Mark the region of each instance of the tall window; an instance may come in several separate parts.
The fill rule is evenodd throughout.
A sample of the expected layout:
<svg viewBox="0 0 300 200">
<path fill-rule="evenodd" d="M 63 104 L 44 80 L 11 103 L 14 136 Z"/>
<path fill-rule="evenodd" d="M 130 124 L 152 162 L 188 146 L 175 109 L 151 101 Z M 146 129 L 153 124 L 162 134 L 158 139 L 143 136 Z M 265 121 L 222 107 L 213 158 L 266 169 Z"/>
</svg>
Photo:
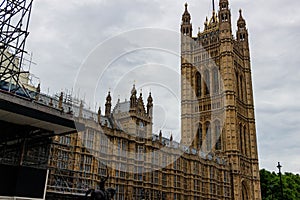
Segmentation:
<svg viewBox="0 0 300 200">
<path fill-rule="evenodd" d="M 116 177 L 120 177 L 124 178 L 126 175 L 126 164 L 122 163 L 116 163 L 115 168 L 116 168 L 115 171 Z"/>
<path fill-rule="evenodd" d="M 135 168 L 134 179 L 139 181 L 143 181 L 144 177 L 143 176 L 143 167 L 141 166 L 135 166 Z"/>
<path fill-rule="evenodd" d="M 239 83 L 240 89 L 240 98 L 242 102 L 244 98 L 243 99 L 244 95 L 243 86 L 243 79 L 241 75 L 240 78 L 240 85 Z"/>
<path fill-rule="evenodd" d="M 116 188 L 116 200 L 124 200 L 125 198 L 125 194 L 124 185 L 117 185 Z"/>
<path fill-rule="evenodd" d="M 101 132 L 100 147 L 100 154 L 101 152 L 102 156 L 105 156 L 107 154 L 108 150 L 108 138 L 102 133 Z"/>
<path fill-rule="evenodd" d="M 152 164 L 154 165 L 158 165 L 159 163 L 159 155 L 157 151 L 153 150 L 152 153 Z"/>
<path fill-rule="evenodd" d="M 144 123 L 141 121 L 140 121 L 137 126 L 137 133 L 138 139 L 142 139 L 141 140 L 145 139 L 146 135 L 146 130 L 145 132 L 146 129 Z"/>
<path fill-rule="evenodd" d="M 194 179 L 194 190 L 198 192 L 200 191 L 200 180 Z"/>
<path fill-rule="evenodd" d="M 122 139 L 117 139 L 118 147 L 118 155 L 121 159 L 125 160 L 127 157 L 127 148 L 128 146 L 127 141 L 121 140 Z"/>
<path fill-rule="evenodd" d="M 86 129 L 88 130 L 84 132 L 83 135 L 83 142 L 84 146 L 88 149 L 93 149 L 93 145 L 94 141 L 95 131 L 91 129 Z"/>
<path fill-rule="evenodd" d="M 158 171 L 154 171 L 151 173 L 152 179 L 152 183 L 157 184 L 159 183 L 159 172 Z"/>
<path fill-rule="evenodd" d="M 136 147 L 136 159 L 140 161 L 144 161 L 144 147 L 140 145 L 139 145 L 137 146 Z"/>
<path fill-rule="evenodd" d="M 196 74 L 196 95 L 197 97 L 201 97 L 202 93 L 202 89 L 201 86 L 202 80 L 201 75 L 198 71 Z"/>
<path fill-rule="evenodd" d="M 163 186 L 167 186 L 167 177 L 168 175 L 164 173 L 162 175 L 162 184 Z"/>
<path fill-rule="evenodd" d="M 247 155 L 248 153 L 247 142 L 248 144 L 248 138 L 246 134 L 246 126 L 244 126 L 243 129 L 244 143 L 245 154 Z"/>
<path fill-rule="evenodd" d="M 239 87 L 240 89 L 239 84 L 239 77 L 237 71 L 236 73 L 236 83 L 237 97 L 239 98 L 240 94 Z"/>
<path fill-rule="evenodd" d="M 86 173 L 90 173 L 92 168 L 92 156 L 82 155 L 81 156 L 80 170 Z"/>
<path fill-rule="evenodd" d="M 203 138 L 201 137 L 203 137 L 202 128 L 202 124 L 199 123 L 198 129 L 197 132 L 197 136 L 198 144 L 197 145 L 200 150 L 203 142 Z"/>
<path fill-rule="evenodd" d="M 215 94 L 219 92 L 219 79 L 218 70 L 215 68 L 214 67 L 213 74 L 213 93 L 215 93 Z"/>
<path fill-rule="evenodd" d="M 216 150 L 221 150 L 222 146 L 221 145 L 221 130 L 220 123 L 221 122 L 217 121 L 215 123 L 215 128 L 214 132 L 215 130 L 215 134 L 216 148 L 215 146 Z"/>
<path fill-rule="evenodd" d="M 204 79 L 205 83 L 204 86 L 205 84 L 205 94 L 208 95 L 210 94 L 210 75 L 208 70 L 205 70 L 204 74 L 205 80 Z"/>
<path fill-rule="evenodd" d="M 174 187 L 179 188 L 181 187 L 181 176 L 177 175 L 172 176 L 174 177 Z"/>
<path fill-rule="evenodd" d="M 242 155 L 244 152 L 244 144 L 243 129 L 241 123 L 239 127 L 240 139 L 240 148 Z"/>
<path fill-rule="evenodd" d="M 98 174 L 101 176 L 106 176 L 107 174 L 107 170 L 106 166 L 107 166 L 105 162 L 101 161 L 98 161 Z"/>
<path fill-rule="evenodd" d="M 247 188 L 246 187 L 243 181 L 242 186 L 242 200 L 248 200 Z"/>
<path fill-rule="evenodd" d="M 206 135 L 206 143 L 207 151 L 210 151 L 211 149 L 211 129 L 209 121 L 208 123 L 207 121 L 205 125 Z"/>
</svg>

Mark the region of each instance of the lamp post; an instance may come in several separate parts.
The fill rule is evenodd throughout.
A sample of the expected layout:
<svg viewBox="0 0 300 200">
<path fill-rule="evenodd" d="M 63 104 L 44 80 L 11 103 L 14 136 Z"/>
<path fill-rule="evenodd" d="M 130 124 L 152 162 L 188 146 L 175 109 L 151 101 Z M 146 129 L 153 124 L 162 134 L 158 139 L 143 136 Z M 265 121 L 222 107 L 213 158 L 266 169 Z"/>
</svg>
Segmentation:
<svg viewBox="0 0 300 200">
<path fill-rule="evenodd" d="M 280 163 L 279 161 L 277 167 L 279 170 L 280 181 L 281 193 L 281 199 L 283 200 L 283 189 L 282 180 L 281 171 L 282 165 L 281 167 Z"/>
</svg>

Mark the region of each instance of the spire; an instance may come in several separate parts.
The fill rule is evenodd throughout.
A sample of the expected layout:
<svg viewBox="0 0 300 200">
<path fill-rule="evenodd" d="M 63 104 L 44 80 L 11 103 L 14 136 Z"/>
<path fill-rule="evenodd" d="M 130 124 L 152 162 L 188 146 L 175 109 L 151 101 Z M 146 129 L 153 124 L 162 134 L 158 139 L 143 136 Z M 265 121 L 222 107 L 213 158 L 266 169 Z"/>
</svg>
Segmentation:
<svg viewBox="0 0 300 200">
<path fill-rule="evenodd" d="M 241 42 L 246 41 L 248 41 L 248 32 L 246 28 L 246 22 L 242 15 L 242 11 L 240 8 L 239 13 L 240 13 L 238 21 L 237 20 L 237 25 L 238 29 L 236 34 L 237 34 L 236 36 L 237 40 Z"/>
<path fill-rule="evenodd" d="M 133 84 L 133 87 L 131 91 L 132 96 L 133 94 L 136 95 L 137 91 L 136 92 L 135 84 Z"/>
<path fill-rule="evenodd" d="M 162 142 L 162 131 L 160 129 L 159 136 L 159 141 Z"/>
<path fill-rule="evenodd" d="M 187 7 L 188 7 L 187 1 L 185 4 L 185 13 L 188 13 L 189 15 L 188 11 Z"/>
<path fill-rule="evenodd" d="M 111 113 L 111 106 L 112 106 L 111 102 L 112 98 L 111 97 L 110 92 L 109 90 L 107 97 L 106 97 L 105 112 L 105 116 L 108 117 Z"/>
<path fill-rule="evenodd" d="M 213 13 L 215 13 L 215 2 L 216 1 L 212 0 L 213 9 Z"/>
<path fill-rule="evenodd" d="M 151 93 L 150 91 L 147 101 L 147 112 L 148 116 L 152 117 L 153 103 L 153 99 L 151 95 Z"/>
<path fill-rule="evenodd" d="M 189 4 L 185 3 L 185 10 L 182 16 L 181 32 L 184 36 L 185 35 L 192 37 L 192 31 L 191 16 L 189 12 L 188 11 L 188 5 Z"/>
<path fill-rule="evenodd" d="M 238 23 L 237 21 L 238 28 L 245 28 L 246 27 L 246 23 L 245 20 L 242 15 L 242 9 L 240 9 L 239 12 L 240 15 L 239 16 Z"/>
</svg>

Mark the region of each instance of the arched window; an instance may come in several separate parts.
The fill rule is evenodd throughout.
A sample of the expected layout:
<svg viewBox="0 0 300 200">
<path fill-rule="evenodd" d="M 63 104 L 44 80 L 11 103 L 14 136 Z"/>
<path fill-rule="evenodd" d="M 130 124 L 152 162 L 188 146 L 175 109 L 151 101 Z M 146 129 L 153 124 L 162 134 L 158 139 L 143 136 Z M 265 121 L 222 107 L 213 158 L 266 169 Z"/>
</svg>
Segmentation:
<svg viewBox="0 0 300 200">
<path fill-rule="evenodd" d="M 199 123 L 198 129 L 197 132 L 197 146 L 200 150 L 203 142 L 202 125 L 202 124 Z"/>
<path fill-rule="evenodd" d="M 210 123 L 208 122 L 206 122 L 205 127 L 206 133 L 205 131 L 206 137 L 206 143 L 207 151 L 211 151 L 212 148 L 211 143 L 211 130 Z"/>
<path fill-rule="evenodd" d="M 201 97 L 202 93 L 202 89 L 201 86 L 202 80 L 201 75 L 198 71 L 196 74 L 196 95 L 197 97 Z"/>
<path fill-rule="evenodd" d="M 208 95 L 210 94 L 210 74 L 208 70 L 205 70 L 204 75 L 205 81 L 204 79 L 205 85 L 204 83 L 205 87 L 205 94 Z"/>
<path fill-rule="evenodd" d="M 215 94 L 219 92 L 219 79 L 218 70 L 215 68 L 213 71 L 213 91 Z"/>
<path fill-rule="evenodd" d="M 244 182 L 242 184 L 242 200 L 248 200 L 248 195 L 247 188 Z"/>
<path fill-rule="evenodd" d="M 222 146 L 221 145 L 221 131 L 220 122 L 218 121 L 215 122 L 215 126 L 214 129 L 215 127 L 214 133 L 215 131 L 215 138 L 216 144 L 215 149 L 217 150 L 221 150 Z"/>
</svg>

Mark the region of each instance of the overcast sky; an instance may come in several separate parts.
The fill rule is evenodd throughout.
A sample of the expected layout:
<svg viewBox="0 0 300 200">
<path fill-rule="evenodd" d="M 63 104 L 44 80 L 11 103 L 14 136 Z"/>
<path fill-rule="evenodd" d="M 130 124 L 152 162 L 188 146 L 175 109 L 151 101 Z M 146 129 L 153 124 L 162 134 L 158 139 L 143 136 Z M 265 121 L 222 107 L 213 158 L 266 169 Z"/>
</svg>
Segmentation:
<svg viewBox="0 0 300 200">
<path fill-rule="evenodd" d="M 154 132 L 163 127 L 165 136 L 173 134 L 178 138 L 180 121 L 179 88 L 180 81 L 179 72 L 179 29 L 185 1 L 181 0 L 75 0 L 35 0 L 30 25 L 30 33 L 27 43 L 27 50 L 33 53 L 33 61 L 37 64 L 30 67 L 33 74 L 40 78 L 43 92 L 51 94 L 73 88 L 73 94 L 81 98 L 92 99 L 87 101 L 85 106 L 94 109 L 101 104 L 102 110 L 107 92 L 110 88 L 113 94 L 113 101 L 129 99 L 130 91 L 134 82 L 141 88 L 145 99 L 151 90 L 154 99 L 156 120 L 154 126 Z M 300 15 L 298 9 L 300 5 L 300 1 L 284 0 L 274 0 L 270 1 L 260 0 L 251 1 L 247 0 L 231 0 L 230 4 L 232 15 L 232 21 L 235 33 L 238 10 L 242 7 L 250 37 L 252 71 L 255 99 L 257 132 L 258 136 L 260 167 L 270 170 L 276 170 L 277 160 L 283 164 L 283 171 L 289 171 L 300 173 L 300 107 L 299 100 L 300 72 L 298 68 L 300 47 Z M 188 0 L 195 35 L 199 26 L 203 31 L 203 25 L 206 15 L 210 17 L 212 10 L 211 0 Z M 88 87 L 93 83 L 91 90 L 79 89 L 78 85 Z M 150 48 L 135 50 L 145 46 Z M 146 41 L 142 38 L 151 38 Z"/>
</svg>

